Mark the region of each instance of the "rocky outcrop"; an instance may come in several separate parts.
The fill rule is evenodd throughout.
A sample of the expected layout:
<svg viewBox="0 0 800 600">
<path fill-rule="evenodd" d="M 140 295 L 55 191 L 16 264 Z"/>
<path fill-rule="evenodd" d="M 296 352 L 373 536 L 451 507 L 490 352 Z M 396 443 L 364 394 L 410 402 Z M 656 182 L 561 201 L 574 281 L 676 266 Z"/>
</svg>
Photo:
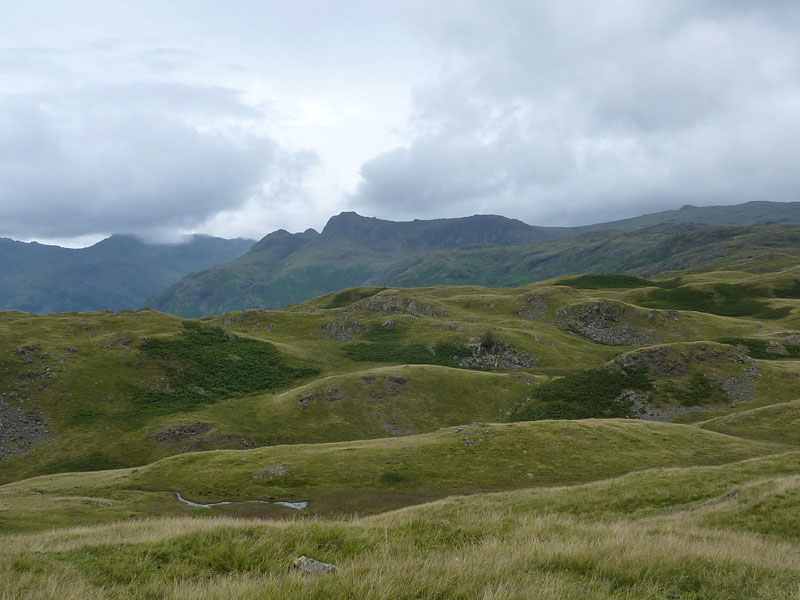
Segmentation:
<svg viewBox="0 0 800 600">
<path fill-rule="evenodd" d="M 548 307 L 547 297 L 543 294 L 533 293 L 529 293 L 522 296 L 518 301 L 517 315 L 523 318 L 530 319 L 538 319 L 542 317 L 547 313 Z"/>
<path fill-rule="evenodd" d="M 707 410 L 709 407 L 705 405 L 664 407 L 652 404 L 647 393 L 634 390 L 625 390 L 617 400 L 629 403 L 633 414 L 636 418 L 641 420 L 663 422 L 668 421 L 677 416 L 682 414 Z"/>
<path fill-rule="evenodd" d="M 368 330 L 367 326 L 352 319 L 344 319 L 332 321 L 323 326 L 324 335 L 332 339 L 337 342 L 349 342 L 353 341 L 361 334 Z"/>
<path fill-rule="evenodd" d="M 709 400 L 721 406 L 724 402 L 731 406 L 755 399 L 761 370 L 759 363 L 749 358 L 743 348 L 703 342 L 657 346 L 640 349 L 618 356 L 608 363 L 605 368 L 614 371 L 631 371 L 644 370 L 654 381 L 654 389 L 650 392 L 626 392 L 619 398 L 630 402 L 634 413 L 640 418 L 648 420 L 667 420 L 682 413 L 709 409 Z M 665 397 L 680 400 L 683 394 L 691 395 L 693 382 L 699 377 L 708 383 L 708 398 L 697 405 L 687 406 L 661 406 L 659 401 Z"/>
<path fill-rule="evenodd" d="M 176 443 L 207 433 L 215 429 L 216 425 L 212 423 L 197 422 L 185 425 L 177 425 L 161 431 L 153 435 L 153 439 L 160 444 L 165 445 Z"/>
<path fill-rule="evenodd" d="M 24 455 L 39 445 L 52 439 L 43 416 L 37 413 L 25 412 L 8 402 L 0 395 L 0 461 L 12 456 Z"/>
<path fill-rule="evenodd" d="M 729 378 L 723 381 L 721 386 L 723 390 L 729 397 L 732 405 L 753 400 L 756 398 L 756 394 L 758 387 L 758 380 L 761 368 L 759 364 L 755 363 L 743 369 L 742 376 L 734 377 Z"/>
<path fill-rule="evenodd" d="M 405 314 L 421 317 L 441 317 L 446 315 L 445 309 L 428 303 L 421 302 L 416 299 L 407 297 L 397 294 L 379 294 L 358 301 L 350 305 L 347 312 L 358 312 L 363 311 L 376 312 L 384 315 Z"/>
<path fill-rule="evenodd" d="M 654 343 L 654 330 L 648 330 L 644 331 L 630 324 L 629 320 L 631 309 L 622 303 L 610 301 L 599 301 L 585 304 L 567 306 L 558 310 L 556 326 L 562 329 L 579 333 L 597 342 L 607 344 L 638 345 L 646 345 Z"/>
<path fill-rule="evenodd" d="M 697 366 L 710 361 L 723 361 L 732 363 L 744 363 L 750 361 L 740 350 L 720 345 L 705 343 L 694 343 L 683 345 L 671 345 L 657 346 L 634 351 L 616 357 L 607 367 L 613 369 L 620 368 L 628 370 L 645 369 L 651 377 L 660 378 L 671 378 L 684 376 L 690 374 L 690 367 Z"/>
<path fill-rule="evenodd" d="M 506 369 L 519 369 L 532 367 L 535 363 L 535 357 L 515 349 L 503 341 L 497 341 L 489 346 L 481 342 L 480 338 L 472 338 L 467 347 L 472 355 L 459 360 L 459 366 L 467 368 Z"/>
</svg>

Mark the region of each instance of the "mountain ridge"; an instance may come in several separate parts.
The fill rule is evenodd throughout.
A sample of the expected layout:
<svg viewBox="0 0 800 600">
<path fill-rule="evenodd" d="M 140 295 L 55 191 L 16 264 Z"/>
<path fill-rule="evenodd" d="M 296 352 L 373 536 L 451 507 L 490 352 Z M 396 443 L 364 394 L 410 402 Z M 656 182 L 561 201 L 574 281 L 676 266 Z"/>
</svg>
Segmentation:
<svg viewBox="0 0 800 600">
<path fill-rule="evenodd" d="M 180 277 L 216 264 L 228 262 L 239 256 L 251 246 L 254 241 L 241 238 L 230 240 L 199 234 L 180 244 L 150 244 L 132 235 L 115 234 L 87 248 L 75 249 L 0 238 L 0 309 L 42 313 L 95 310 L 116 310 L 139 307 L 150 296 Z"/>
<path fill-rule="evenodd" d="M 567 228 L 538 227 L 497 215 L 476 215 L 461 218 L 395 222 L 344 212 L 331 218 L 321 233 L 271 233 L 255 245 L 254 249 L 231 263 L 189 275 L 146 301 L 153 308 L 188 318 L 246 309 L 276 309 L 333 291 L 358 286 L 409 286 L 450 284 L 513 286 L 567 274 L 588 273 L 654 274 L 660 270 L 680 269 L 701 264 L 706 255 L 687 251 L 685 239 L 708 250 L 709 260 L 723 259 L 737 235 L 748 235 L 760 252 L 769 251 L 769 233 L 778 232 L 783 238 L 792 237 L 793 232 L 769 228 L 768 222 L 777 220 L 789 227 L 800 224 L 800 203 L 751 202 L 742 205 L 711 207 L 690 207 L 592 226 Z M 280 238 L 281 254 L 260 254 L 256 248 L 275 246 Z M 668 256 L 683 247 L 683 260 L 668 261 Z M 655 271 L 643 263 L 643 257 L 659 264 Z M 762 237 L 744 228 L 759 224 Z M 783 239 L 783 244 L 800 244 Z"/>
</svg>

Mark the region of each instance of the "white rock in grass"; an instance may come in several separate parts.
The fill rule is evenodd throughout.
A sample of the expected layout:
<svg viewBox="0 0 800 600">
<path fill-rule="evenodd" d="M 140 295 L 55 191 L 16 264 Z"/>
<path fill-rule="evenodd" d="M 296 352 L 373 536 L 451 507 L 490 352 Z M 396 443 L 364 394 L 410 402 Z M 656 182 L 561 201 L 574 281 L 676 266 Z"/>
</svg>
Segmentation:
<svg viewBox="0 0 800 600">
<path fill-rule="evenodd" d="M 322 562 L 305 556 L 301 556 L 293 561 L 293 568 L 311 574 L 327 574 L 337 572 L 337 567 L 331 564 Z"/>
</svg>

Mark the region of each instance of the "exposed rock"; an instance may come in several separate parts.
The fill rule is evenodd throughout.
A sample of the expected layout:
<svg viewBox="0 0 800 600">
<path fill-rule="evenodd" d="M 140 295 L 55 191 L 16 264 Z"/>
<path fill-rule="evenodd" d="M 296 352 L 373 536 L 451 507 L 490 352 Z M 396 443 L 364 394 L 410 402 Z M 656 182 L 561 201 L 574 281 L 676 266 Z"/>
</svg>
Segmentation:
<svg viewBox="0 0 800 600">
<path fill-rule="evenodd" d="M 198 422 L 187 425 L 178 425 L 159 432 L 154 435 L 153 439 L 162 444 L 170 444 L 182 441 L 212 431 L 216 426 L 215 424 Z"/>
<path fill-rule="evenodd" d="M 631 409 L 636 418 L 641 420 L 661 422 L 668 421 L 679 415 L 687 413 L 704 411 L 710 408 L 708 405 L 665 407 L 656 406 L 650 403 L 649 396 L 643 392 L 632 390 L 625 390 L 616 400 L 631 402 Z"/>
<path fill-rule="evenodd" d="M 325 397 L 327 402 L 333 402 L 344 399 L 345 395 L 341 394 L 340 389 L 333 387 L 326 389 Z"/>
<path fill-rule="evenodd" d="M 777 336 L 782 338 L 784 342 L 793 345 L 800 344 L 800 333 L 793 331 L 784 331 L 776 334 Z"/>
<path fill-rule="evenodd" d="M 314 393 L 308 393 L 299 399 L 301 410 L 307 410 L 314 398 Z"/>
<path fill-rule="evenodd" d="M 790 353 L 786 347 L 778 340 L 772 339 L 767 342 L 766 350 L 771 354 L 782 356 L 789 356 Z"/>
<path fill-rule="evenodd" d="M 444 316 L 445 311 L 430 304 L 419 302 L 413 298 L 409 298 L 398 295 L 390 295 L 378 294 L 378 295 L 363 299 L 354 303 L 348 308 L 348 312 L 355 312 L 363 310 L 389 315 L 396 314 L 408 314 L 416 316 L 435 317 L 439 317 Z"/>
<path fill-rule="evenodd" d="M 547 313 L 548 307 L 547 297 L 541 294 L 529 293 L 521 297 L 518 301 L 518 307 L 517 314 L 522 317 L 528 319 L 537 319 L 542 317 Z"/>
<path fill-rule="evenodd" d="M 473 356 L 461 358 L 458 363 L 460 367 L 473 368 L 502 369 L 516 369 L 533 367 L 535 363 L 536 358 L 515 349 L 505 342 L 501 341 L 496 341 L 489 347 L 482 343 L 479 338 L 472 338 L 467 347 Z"/>
<path fill-rule="evenodd" d="M 607 367 L 613 370 L 617 367 L 630 370 L 645 369 L 652 377 L 661 378 L 679 377 L 689 374 L 691 365 L 714 359 L 726 357 L 733 362 L 741 362 L 745 358 L 740 352 L 705 343 L 696 343 L 684 348 L 672 346 L 660 346 L 638 350 L 624 354 L 615 358 Z"/>
<path fill-rule="evenodd" d="M 332 321 L 323 326 L 326 335 L 337 342 L 347 342 L 354 341 L 358 335 L 368 330 L 369 327 L 351 319 L 340 320 Z"/>
<path fill-rule="evenodd" d="M 760 376 L 760 366 L 757 362 L 745 368 L 742 377 L 731 377 L 722 382 L 722 388 L 731 400 L 731 406 L 740 403 L 750 401 L 755 399 L 758 386 L 757 380 Z"/>
<path fill-rule="evenodd" d="M 382 327 L 386 328 L 391 329 L 396 327 L 396 323 L 394 320 L 390 319 L 382 323 Z"/>
<path fill-rule="evenodd" d="M 37 446 L 53 439 L 49 433 L 44 419 L 41 415 L 33 413 L 25 413 L 0 397 L 0 461 L 8 457 L 23 455 L 31 451 Z"/>
<path fill-rule="evenodd" d="M 398 396 L 401 388 L 407 384 L 407 379 L 400 377 L 393 376 L 389 376 L 387 379 L 389 390 L 389 395 L 393 397 Z"/>
<path fill-rule="evenodd" d="M 651 332 L 644 332 L 625 322 L 629 309 L 623 303 L 607 301 L 601 301 L 586 304 L 566 306 L 557 311 L 557 316 L 559 320 L 555 323 L 559 328 L 577 332 L 597 342 L 608 344 L 645 345 L 655 343 Z"/>
<path fill-rule="evenodd" d="M 723 391 L 728 396 L 731 405 L 754 399 L 760 374 L 760 365 L 746 356 L 743 348 L 700 342 L 689 344 L 680 344 L 652 347 L 636 350 L 617 357 L 607 364 L 606 368 L 613 371 L 643 369 L 652 377 L 672 382 L 691 375 L 703 375 L 710 379 L 713 386 Z M 648 404 L 649 395 L 639 392 L 625 392 L 625 399 L 631 400 L 635 415 L 648 420 L 667 420 L 682 413 L 708 409 L 709 405 L 668 408 L 662 408 Z M 738 372 L 738 374 L 718 382 L 720 369 L 728 375 Z"/>
<path fill-rule="evenodd" d="M 261 481 L 275 479 L 273 478 L 286 476 L 289 472 L 288 465 L 283 464 L 281 465 L 271 466 L 263 469 L 256 473 L 251 477 L 252 481 Z"/>
<path fill-rule="evenodd" d="M 689 374 L 689 365 L 714 361 L 723 361 L 748 365 L 754 364 L 747 356 L 744 350 L 740 348 L 735 348 L 702 342 L 682 345 L 671 345 L 640 349 L 622 355 L 615 358 L 609 367 L 619 366 L 628 369 L 645 368 L 652 377 L 674 377 Z"/>
<path fill-rule="evenodd" d="M 37 343 L 32 343 L 27 345 L 21 346 L 15 349 L 13 352 L 19 355 L 32 354 L 41 351 L 42 349 L 41 345 Z"/>
<path fill-rule="evenodd" d="M 298 558 L 294 559 L 292 567 L 305 573 L 316 575 L 321 574 L 329 574 L 337 572 L 337 567 L 332 564 L 322 562 L 305 556 L 301 556 Z"/>
</svg>

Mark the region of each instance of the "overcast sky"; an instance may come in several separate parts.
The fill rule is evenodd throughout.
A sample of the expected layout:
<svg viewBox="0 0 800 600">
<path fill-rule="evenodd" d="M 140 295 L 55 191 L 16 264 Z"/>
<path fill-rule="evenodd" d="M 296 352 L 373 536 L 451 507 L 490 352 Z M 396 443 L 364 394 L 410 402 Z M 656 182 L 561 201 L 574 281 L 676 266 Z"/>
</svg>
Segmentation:
<svg viewBox="0 0 800 600">
<path fill-rule="evenodd" d="M 437 0 L 325 1 L 87 0 L 0 1 L 0 236 L 80 246 L 119 231 L 167 241 L 187 231 L 258 238 L 275 229 L 320 229 L 330 216 L 347 209 L 392 220 L 495 213 L 542 225 L 585 224 L 695 204 L 730 204 L 753 200 L 800 201 L 800 3 L 795 0 Z"/>
</svg>

